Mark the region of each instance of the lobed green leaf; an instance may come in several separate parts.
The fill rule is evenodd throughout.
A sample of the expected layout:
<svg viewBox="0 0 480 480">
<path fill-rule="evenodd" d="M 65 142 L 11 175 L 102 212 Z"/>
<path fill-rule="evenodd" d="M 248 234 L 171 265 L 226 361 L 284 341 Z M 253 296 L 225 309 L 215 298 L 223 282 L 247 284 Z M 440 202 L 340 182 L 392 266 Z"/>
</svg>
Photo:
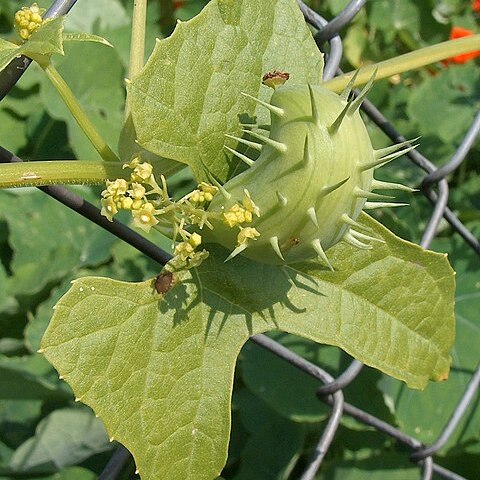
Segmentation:
<svg viewBox="0 0 480 480">
<path fill-rule="evenodd" d="M 175 275 L 172 289 L 163 296 L 156 292 L 153 280 L 134 284 L 93 277 L 78 280 L 59 302 L 42 342 L 42 347 L 47 358 L 72 387 L 76 395 L 102 417 L 109 433 L 132 451 L 142 478 L 205 480 L 219 476 L 226 459 L 230 425 L 230 404 L 235 362 L 242 347 L 251 335 L 271 330 L 282 330 L 322 343 L 338 346 L 362 361 L 402 380 L 413 388 L 424 388 L 429 378 L 440 380 L 447 378 L 454 335 L 453 299 L 454 274 L 445 257 L 399 239 L 379 224 L 365 215 L 362 221 L 387 243 L 365 253 L 341 244 L 329 250 L 336 272 L 332 272 L 315 263 L 281 267 L 261 265 L 240 257 L 224 265 L 227 251 L 212 246 L 210 258 L 197 270 Z"/>
</svg>

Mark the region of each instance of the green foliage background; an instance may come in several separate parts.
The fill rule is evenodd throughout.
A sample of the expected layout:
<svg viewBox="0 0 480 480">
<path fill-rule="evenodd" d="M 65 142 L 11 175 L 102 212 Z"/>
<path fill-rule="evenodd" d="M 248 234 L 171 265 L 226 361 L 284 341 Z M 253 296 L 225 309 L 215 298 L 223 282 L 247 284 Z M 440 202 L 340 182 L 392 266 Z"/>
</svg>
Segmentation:
<svg viewBox="0 0 480 480">
<path fill-rule="evenodd" d="M 75 402 L 69 389 L 43 357 L 36 352 L 55 303 L 68 288 L 72 279 L 87 275 L 108 276 L 125 281 L 141 281 L 157 274 L 160 266 L 35 190 L 0 191 L 0 479 L 30 478 L 83 480 L 97 478 L 113 450 L 101 423 L 88 408 Z M 314 398 L 316 382 L 250 343 L 241 352 L 235 379 L 233 421 L 229 458 L 222 477 L 235 480 L 296 478 L 306 463 L 322 430 L 328 410 Z M 451 376 L 447 383 L 430 385 L 424 392 L 411 391 L 401 383 L 366 367 L 345 393 L 348 400 L 427 443 L 434 440 L 445 423 L 478 360 L 480 296 L 478 278 L 479 260 L 444 223 L 433 248 L 448 253 L 457 274 L 457 334 Z M 407 138 L 422 135 L 420 151 L 440 166 L 456 149 L 480 105 L 478 62 L 461 65 L 437 65 L 378 83 L 369 97 Z M 81 0 L 69 16 L 66 30 L 99 33 L 117 47 L 113 50 L 91 45 L 71 45 L 66 48 L 82 50 L 81 54 L 55 60 L 56 64 L 104 136 L 113 144 L 121 125 L 124 96 L 123 80 L 128 59 L 130 1 L 104 0 L 99 10 L 97 0 Z M 372 0 L 344 33 L 346 70 L 446 39 L 453 24 L 478 31 L 479 24 L 468 1 Z M 96 155 L 40 71 L 33 65 L 8 97 L 0 103 L 0 144 L 28 160 L 68 158 L 95 159 Z M 407 462 L 408 452 L 387 438 L 345 417 L 319 478 L 356 480 L 366 478 L 421 478 L 418 470 Z M 480 409 L 472 410 L 436 460 L 468 478 L 475 478 L 480 460 Z M 451 179 L 451 207 L 478 237 L 480 220 L 479 144 Z M 400 236 L 418 242 L 429 217 L 430 205 L 419 195 L 408 199 L 413 206 L 379 214 L 383 223 Z M 276 339 L 306 358 L 328 369 L 334 375 L 342 371 L 351 359 L 337 348 L 322 346 L 287 334 L 275 334 Z M 149 1 L 149 53 L 156 37 L 170 33 L 175 17 L 186 20 L 198 12 L 206 1 L 187 0 L 178 9 L 163 9 L 170 1 Z M 418 185 L 421 173 L 405 159 L 381 170 L 382 179 Z M 6 39 L 11 33 L 11 18 L 21 1 L 0 0 L 0 34 Z M 346 0 L 310 1 L 310 5 L 328 18 L 339 12 Z M 172 188 L 178 195 L 192 186 L 191 176 L 184 170 L 173 179 Z M 371 133 L 375 147 L 387 146 L 388 140 L 372 126 Z M 77 188 L 80 194 L 96 203 L 99 189 Z"/>
</svg>

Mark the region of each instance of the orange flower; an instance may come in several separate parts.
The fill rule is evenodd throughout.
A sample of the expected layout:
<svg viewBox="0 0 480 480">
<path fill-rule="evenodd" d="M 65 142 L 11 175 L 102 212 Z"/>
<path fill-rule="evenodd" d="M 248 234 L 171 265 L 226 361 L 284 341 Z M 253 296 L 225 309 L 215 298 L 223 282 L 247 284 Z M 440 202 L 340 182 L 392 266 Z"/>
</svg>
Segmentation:
<svg viewBox="0 0 480 480">
<path fill-rule="evenodd" d="M 473 0 L 472 5 L 472 11 L 476 12 L 480 12 L 480 0 Z"/>
<path fill-rule="evenodd" d="M 478 50 L 448 58 L 443 62 L 446 66 L 450 63 L 463 64 L 480 56 L 480 50 Z M 453 26 L 449 37 L 451 40 L 473 35 L 474 35 L 474 32 L 468 29 L 460 27 Z M 480 0 L 476 0 L 473 7 L 478 6 L 480 10 Z"/>
<path fill-rule="evenodd" d="M 173 0 L 173 6 L 174 10 L 176 10 L 183 7 L 185 3 L 185 1 L 179 0 Z"/>
</svg>

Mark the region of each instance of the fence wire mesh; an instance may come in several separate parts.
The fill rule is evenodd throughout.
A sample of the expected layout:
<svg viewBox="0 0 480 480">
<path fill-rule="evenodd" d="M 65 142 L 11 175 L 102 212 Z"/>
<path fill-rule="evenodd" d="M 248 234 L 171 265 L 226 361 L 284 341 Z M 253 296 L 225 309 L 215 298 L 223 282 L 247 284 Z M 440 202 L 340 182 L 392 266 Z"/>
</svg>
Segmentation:
<svg viewBox="0 0 480 480">
<path fill-rule="evenodd" d="M 405 445 L 411 450 L 410 459 L 418 465 L 423 480 L 430 480 L 435 472 L 438 477 L 453 480 L 468 480 L 462 476 L 435 463 L 433 457 L 445 445 L 468 410 L 474 404 L 480 385 L 480 363 L 474 372 L 464 392 L 459 395 L 457 403 L 449 419 L 438 419 L 444 422 L 444 428 L 436 440 L 431 445 L 427 445 L 369 413 L 345 402 L 342 390 L 354 381 L 362 370 L 363 364 L 354 359 L 345 370 L 335 378 L 323 369 L 303 358 L 269 337 L 263 334 L 254 336 L 250 340 L 319 381 L 317 398 L 331 407 L 329 418 L 319 437 L 315 450 L 299 480 L 314 480 L 336 435 L 342 416 L 348 415 Z M 436 234 L 439 223 L 443 217 L 476 254 L 480 256 L 480 242 L 465 226 L 448 207 L 449 188 L 446 176 L 458 169 L 467 156 L 480 133 L 480 114 L 479 112 L 455 154 L 442 167 L 437 167 L 415 149 L 406 154 L 415 165 L 426 173 L 423 177 L 419 175 L 421 192 L 432 203 L 432 212 L 420 244 L 425 248 L 429 247 Z M 164 251 L 117 220 L 110 222 L 100 214 L 100 210 L 82 198 L 62 186 L 38 187 L 45 193 L 137 249 L 162 266 L 172 257 Z M 299 0 L 298 4 L 306 20 L 317 32 L 314 37 L 319 49 L 326 53 L 324 75 L 325 81 L 341 73 L 339 66 L 342 58 L 343 48 L 340 33 L 364 6 L 367 0 L 353 0 L 334 18 L 328 21 Z M 0 100 L 12 89 L 30 63 L 29 59 L 22 57 L 13 62 L 0 75 Z M 131 461 L 130 453 L 120 444 L 100 476 L 100 480 L 115 480 L 121 477 L 125 468 Z M 363 111 L 395 144 L 406 140 L 370 101 L 364 100 L 362 107 Z M 56 0 L 45 14 L 52 18 L 67 13 L 78 0 Z M 0 162 L 22 162 L 20 158 L 0 146 Z"/>
</svg>

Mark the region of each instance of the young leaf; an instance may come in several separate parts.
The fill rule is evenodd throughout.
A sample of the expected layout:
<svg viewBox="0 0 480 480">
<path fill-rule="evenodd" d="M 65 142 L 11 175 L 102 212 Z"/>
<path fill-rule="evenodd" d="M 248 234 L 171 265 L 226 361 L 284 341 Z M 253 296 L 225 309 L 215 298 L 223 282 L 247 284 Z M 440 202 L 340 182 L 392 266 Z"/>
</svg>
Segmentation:
<svg viewBox="0 0 480 480">
<path fill-rule="evenodd" d="M 56 53 L 63 55 L 63 34 L 65 17 L 64 16 L 46 20 L 39 28 L 20 48 L 22 48 L 22 54 L 35 59 L 36 55 L 47 56 Z"/>
<path fill-rule="evenodd" d="M 2 70 L 15 58 L 20 55 L 16 52 L 20 47 L 12 43 L 0 38 L 0 70 Z"/>
<path fill-rule="evenodd" d="M 100 43 L 107 46 L 114 47 L 109 41 L 104 38 L 100 36 L 88 33 L 63 33 L 63 40 L 66 41 L 90 42 Z"/>
<path fill-rule="evenodd" d="M 86 33 L 63 33 L 65 17 L 61 17 L 46 20 L 29 39 L 20 45 L 17 45 L 0 38 L 0 71 L 4 69 L 14 58 L 24 55 L 35 60 L 40 64 L 47 63 L 50 56 L 55 53 L 64 55 L 63 44 L 64 41 L 97 42 L 108 46 L 112 46 L 107 40 L 97 35 Z"/>
<path fill-rule="evenodd" d="M 290 82 L 318 84 L 322 77 L 323 61 L 295 0 L 241 0 L 234 2 L 230 0 L 212 0 L 196 18 L 184 23 L 179 23 L 171 37 L 158 42 L 143 71 L 133 79 L 128 88 L 130 106 L 140 145 L 158 155 L 188 164 L 198 180 L 208 181 L 204 170 L 204 166 L 221 180 L 226 180 L 235 169 L 237 163 L 226 162 L 223 148 L 226 132 L 236 134 L 240 132 L 239 113 L 249 117 L 255 114 L 261 123 L 266 123 L 266 109 L 260 107 L 256 111 L 254 103 L 239 94 L 243 92 L 268 100 L 272 90 L 261 85 L 262 74 L 277 69 L 291 73 Z M 285 31 L 291 32 L 287 37 Z"/>
<path fill-rule="evenodd" d="M 387 243 L 365 252 L 340 244 L 330 250 L 334 273 L 314 263 L 282 267 L 260 265 L 239 256 L 225 265 L 226 250 L 211 247 L 211 256 L 198 270 L 175 275 L 172 289 L 162 296 L 155 291 L 155 280 L 133 284 L 92 277 L 77 280 L 57 305 L 52 321 L 43 338 L 42 347 L 47 358 L 72 387 L 77 397 L 90 406 L 102 417 L 110 435 L 122 442 L 134 455 L 142 478 L 205 480 L 219 476 L 226 459 L 230 424 L 230 400 L 236 359 L 243 345 L 252 335 L 270 330 L 282 330 L 319 342 L 338 346 L 366 363 L 407 382 L 413 388 L 424 388 L 429 378 L 440 380 L 447 378 L 450 362 L 449 353 L 454 337 L 453 307 L 454 275 L 445 257 L 399 239 L 366 215 L 361 220 Z"/>
<path fill-rule="evenodd" d="M 0 39 L 0 71 L 4 69 L 14 58 L 24 55 L 35 60 L 42 65 L 53 53 L 57 53 L 63 55 L 63 29 L 64 17 L 60 17 L 51 20 L 45 21 L 31 37 L 24 43 L 19 45 Z"/>
</svg>

